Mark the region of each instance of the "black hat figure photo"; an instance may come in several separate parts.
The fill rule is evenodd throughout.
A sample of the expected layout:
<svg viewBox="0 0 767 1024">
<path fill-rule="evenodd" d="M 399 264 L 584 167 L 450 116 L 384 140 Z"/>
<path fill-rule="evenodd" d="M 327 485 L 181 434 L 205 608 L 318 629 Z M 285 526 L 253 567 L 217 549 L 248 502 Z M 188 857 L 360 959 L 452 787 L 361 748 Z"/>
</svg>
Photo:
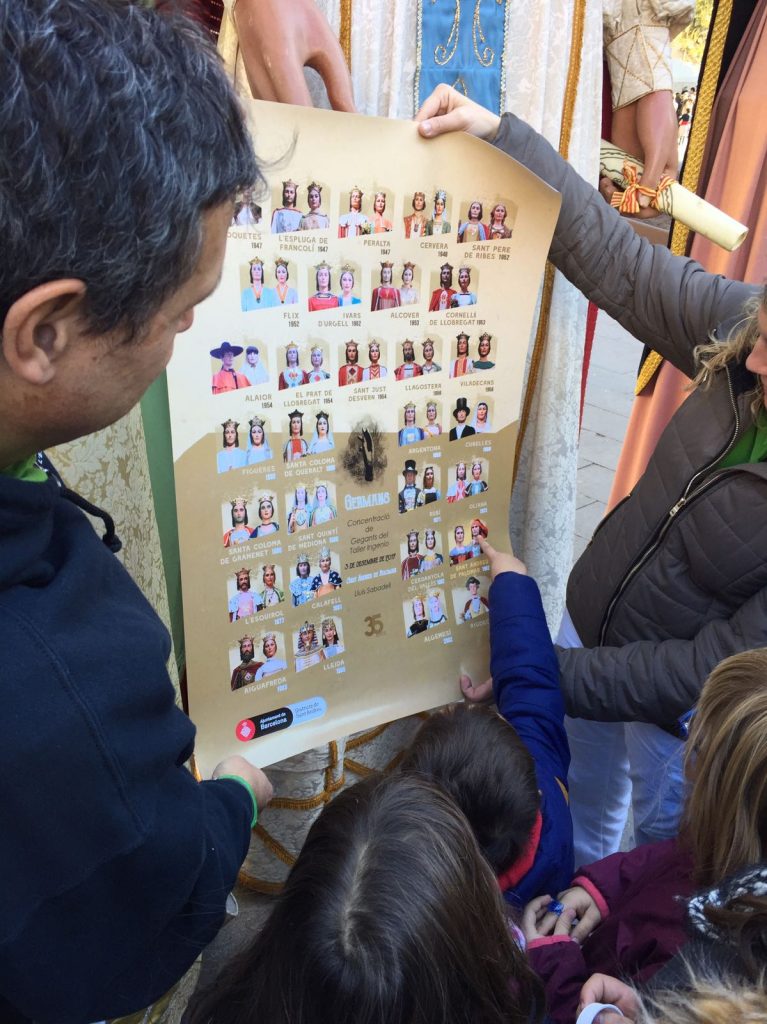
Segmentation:
<svg viewBox="0 0 767 1024">
<path fill-rule="evenodd" d="M 212 358 L 223 359 L 224 355 L 229 354 L 233 356 L 238 356 L 243 352 L 243 348 L 241 346 L 231 345 L 228 341 L 224 341 L 219 347 L 209 351 Z"/>
<path fill-rule="evenodd" d="M 452 413 L 453 417 L 457 419 L 459 411 L 462 411 L 468 416 L 471 411 L 466 398 L 462 396 L 457 399 L 456 406 Z"/>
</svg>

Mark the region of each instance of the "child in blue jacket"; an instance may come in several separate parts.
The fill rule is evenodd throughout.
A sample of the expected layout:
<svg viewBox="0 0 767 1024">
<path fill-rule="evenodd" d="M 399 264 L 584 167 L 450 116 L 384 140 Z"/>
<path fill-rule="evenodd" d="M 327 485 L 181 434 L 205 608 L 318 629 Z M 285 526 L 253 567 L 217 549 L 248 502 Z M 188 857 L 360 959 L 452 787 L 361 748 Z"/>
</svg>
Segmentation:
<svg viewBox="0 0 767 1024">
<path fill-rule="evenodd" d="M 560 891 L 570 883 L 573 866 L 572 826 L 566 784 L 570 756 L 564 725 L 564 705 L 559 686 L 558 665 L 536 582 L 527 576 L 524 564 L 514 556 L 498 552 L 483 540 L 483 553 L 489 558 L 493 581 L 489 595 L 492 681 L 475 687 L 465 675 L 460 684 L 468 701 L 482 701 L 492 689 L 497 709 L 459 704 L 443 714 L 433 715 L 423 726 L 403 760 L 401 769 L 428 777 L 443 787 L 456 801 L 468 819 L 509 903 L 521 908 L 533 897 Z"/>
</svg>

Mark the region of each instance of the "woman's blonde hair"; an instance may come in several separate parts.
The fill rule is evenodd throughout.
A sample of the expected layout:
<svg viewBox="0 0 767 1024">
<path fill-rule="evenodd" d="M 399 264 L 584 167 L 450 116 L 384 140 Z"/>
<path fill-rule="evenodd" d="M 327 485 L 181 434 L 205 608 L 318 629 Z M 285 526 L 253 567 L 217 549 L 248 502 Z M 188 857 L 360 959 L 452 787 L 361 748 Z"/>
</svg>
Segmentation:
<svg viewBox="0 0 767 1024">
<path fill-rule="evenodd" d="M 685 807 L 682 831 L 693 857 L 695 882 L 703 885 L 717 882 L 741 867 L 762 860 L 767 849 L 767 648 L 759 648 L 726 658 L 712 672 L 705 683 L 690 731 L 685 763 L 686 775 L 694 781 Z"/>
<path fill-rule="evenodd" d="M 760 294 L 752 298 L 745 306 L 742 317 L 724 341 L 718 341 L 712 338 L 706 343 L 696 347 L 694 353 L 696 363 L 700 367 L 693 380 L 691 388 L 700 387 L 706 388 L 710 386 L 714 374 L 732 362 L 743 363 L 755 344 L 759 333 L 757 316 L 761 306 L 767 307 L 767 285 Z M 761 381 L 757 379 L 754 390 L 751 408 L 754 415 L 763 407 L 763 392 Z"/>
<path fill-rule="evenodd" d="M 649 1003 L 645 1001 L 638 1019 L 643 1024 L 767 1024 L 767 994 L 761 984 L 747 985 L 739 978 L 698 978 L 691 972 L 691 989 L 685 987 L 679 990 L 659 992 Z"/>
</svg>

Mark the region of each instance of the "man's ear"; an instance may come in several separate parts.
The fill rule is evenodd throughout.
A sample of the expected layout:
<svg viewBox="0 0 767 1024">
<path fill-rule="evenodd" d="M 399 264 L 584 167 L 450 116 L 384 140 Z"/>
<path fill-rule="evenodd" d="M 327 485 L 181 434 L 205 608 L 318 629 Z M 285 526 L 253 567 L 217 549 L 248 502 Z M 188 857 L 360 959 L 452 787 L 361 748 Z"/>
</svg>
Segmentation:
<svg viewBox="0 0 767 1024">
<path fill-rule="evenodd" d="M 80 279 L 60 279 L 37 286 L 27 292 L 12 304 L 3 323 L 1 338 L 3 356 L 11 371 L 24 382 L 35 385 L 47 385 L 55 376 L 58 361 L 81 331 L 81 314 L 83 298 L 86 292 L 86 284 Z"/>
</svg>

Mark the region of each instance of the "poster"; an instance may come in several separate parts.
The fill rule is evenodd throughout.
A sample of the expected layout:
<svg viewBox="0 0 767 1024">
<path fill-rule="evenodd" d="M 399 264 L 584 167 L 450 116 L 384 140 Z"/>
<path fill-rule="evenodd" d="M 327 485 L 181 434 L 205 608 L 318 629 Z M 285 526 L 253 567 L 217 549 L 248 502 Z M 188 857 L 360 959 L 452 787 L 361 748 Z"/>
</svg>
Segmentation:
<svg viewBox="0 0 767 1024">
<path fill-rule="evenodd" d="M 178 339 L 168 373 L 181 550 L 190 714 L 198 726 L 197 761 L 204 776 L 225 755 L 239 753 L 261 767 L 335 738 L 456 699 L 458 672 L 484 679 L 488 672 L 488 566 L 476 542 L 480 532 L 505 549 L 512 464 L 527 345 L 538 289 L 559 206 L 559 195 L 496 149 L 464 134 L 422 141 L 411 123 L 253 102 L 247 111 L 267 187 L 238 197 L 220 286 L 197 310 L 193 328 Z"/>
</svg>

